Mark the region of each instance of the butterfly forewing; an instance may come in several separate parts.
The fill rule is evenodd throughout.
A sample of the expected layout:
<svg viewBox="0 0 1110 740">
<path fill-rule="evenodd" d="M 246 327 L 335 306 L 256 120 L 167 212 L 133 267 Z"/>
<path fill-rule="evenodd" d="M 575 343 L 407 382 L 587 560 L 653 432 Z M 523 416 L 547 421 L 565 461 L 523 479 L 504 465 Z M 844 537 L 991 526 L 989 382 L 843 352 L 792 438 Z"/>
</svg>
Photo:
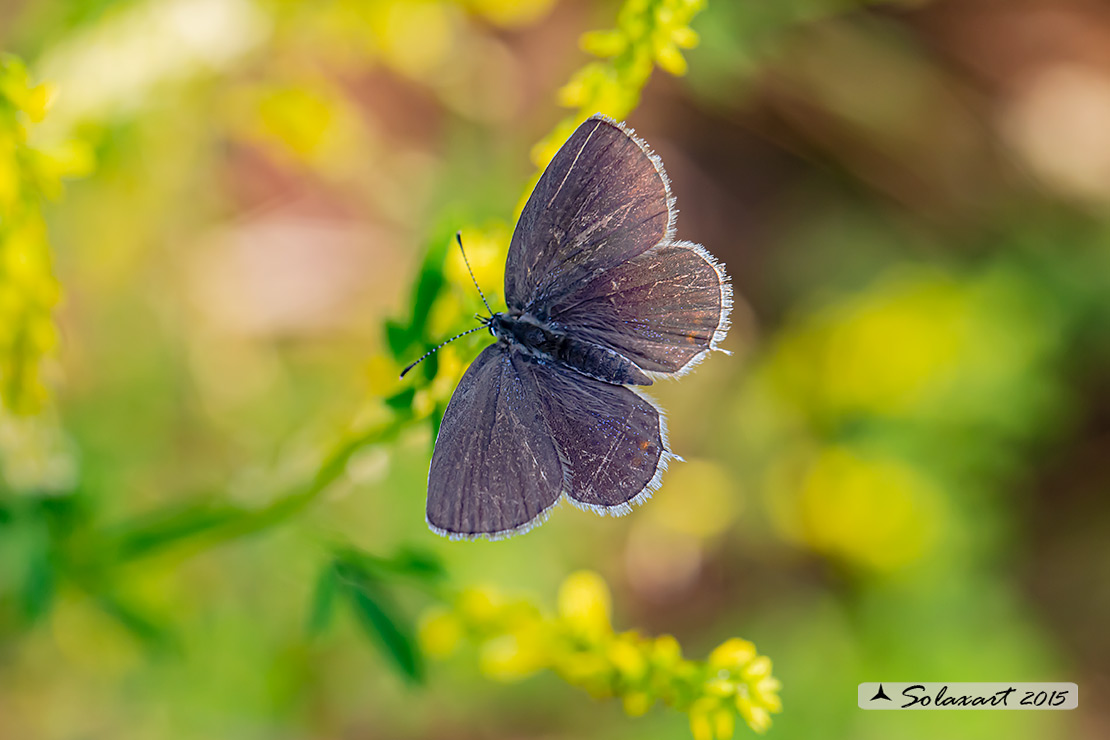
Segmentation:
<svg viewBox="0 0 1110 740">
<path fill-rule="evenodd" d="M 669 190 L 657 160 L 633 137 L 612 120 L 596 115 L 582 124 L 556 154 L 538 182 L 524 208 L 513 235 L 506 264 L 505 295 L 510 310 L 542 309 L 546 304 L 567 295 L 595 275 L 637 256 L 668 237 L 672 220 Z"/>
<path fill-rule="evenodd" d="M 554 442 L 542 417 L 546 410 L 533 372 L 521 372 L 523 360 L 498 343 L 487 347 L 469 367 L 457 387 L 446 410 L 435 445 L 429 473 L 427 521 L 440 534 L 464 537 L 506 535 L 522 530 L 544 514 L 558 499 L 563 488 L 563 468 Z"/>
</svg>

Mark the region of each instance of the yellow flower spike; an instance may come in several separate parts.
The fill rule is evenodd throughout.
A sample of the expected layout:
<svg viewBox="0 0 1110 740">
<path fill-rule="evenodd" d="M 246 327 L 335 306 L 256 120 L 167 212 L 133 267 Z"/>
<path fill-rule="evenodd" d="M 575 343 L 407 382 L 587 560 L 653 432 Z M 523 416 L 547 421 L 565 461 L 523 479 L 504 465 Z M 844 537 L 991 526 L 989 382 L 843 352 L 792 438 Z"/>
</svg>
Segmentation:
<svg viewBox="0 0 1110 740">
<path fill-rule="evenodd" d="M 40 413 L 50 398 L 40 368 L 58 342 L 52 312 L 61 292 L 52 272 L 50 245 L 41 210 L 42 199 L 54 199 L 62 193 L 62 177 L 86 174 L 92 168 L 92 156 L 69 156 L 68 152 L 80 153 L 80 146 L 61 143 L 49 152 L 28 145 L 30 129 L 46 115 L 53 93 L 49 84 L 33 85 L 24 63 L 12 56 L 0 53 L 0 296 L 4 296 L 0 306 L 0 406 L 13 415 L 28 416 Z"/>
<path fill-rule="evenodd" d="M 441 607 L 429 611 L 420 622 L 417 635 L 419 643 L 424 652 L 429 656 L 435 658 L 443 658 L 452 654 L 457 648 L 463 637 L 463 628 L 458 618 L 450 611 Z"/>
<path fill-rule="evenodd" d="M 708 661 L 710 667 L 716 670 L 738 670 L 745 666 L 757 656 L 755 646 L 749 641 L 737 638 L 732 638 L 718 646 L 710 655 Z"/>
<path fill-rule="evenodd" d="M 558 92 L 560 105 L 575 109 L 575 113 L 558 124 L 555 130 L 532 149 L 532 161 L 542 169 L 579 122 L 597 111 L 622 120 L 637 106 L 641 92 L 656 65 L 675 76 L 686 73 L 687 63 L 678 47 L 689 48 L 697 43 L 697 35 L 688 27 L 691 20 L 705 5 L 704 0 L 625 0 L 620 9 L 614 29 L 588 32 L 581 37 L 580 44 L 585 51 L 607 61 L 589 63 L 573 75 L 570 82 Z M 525 199 L 535 183 L 534 178 L 525 189 Z"/>
<path fill-rule="evenodd" d="M 558 600 L 558 614 L 577 635 L 596 640 L 611 632 L 610 620 L 611 606 L 610 592 L 604 580 L 597 574 L 591 571 L 578 571 L 567 577 L 559 589 Z"/>
</svg>

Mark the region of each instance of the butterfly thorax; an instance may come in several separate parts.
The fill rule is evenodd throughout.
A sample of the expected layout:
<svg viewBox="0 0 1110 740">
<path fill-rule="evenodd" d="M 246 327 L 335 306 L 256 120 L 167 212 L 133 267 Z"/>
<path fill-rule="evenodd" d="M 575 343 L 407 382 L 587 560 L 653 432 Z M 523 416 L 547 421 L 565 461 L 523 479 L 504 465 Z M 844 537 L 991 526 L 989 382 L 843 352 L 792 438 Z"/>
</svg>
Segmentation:
<svg viewBox="0 0 1110 740">
<path fill-rule="evenodd" d="M 519 313 L 494 313 L 487 323 L 490 332 L 504 345 L 512 350 L 546 364 L 569 368 L 590 377 L 610 383 L 622 385 L 652 385 L 652 380 L 633 361 L 613 350 L 590 341 L 576 337 L 554 322 L 541 321 L 529 313 Z"/>
</svg>

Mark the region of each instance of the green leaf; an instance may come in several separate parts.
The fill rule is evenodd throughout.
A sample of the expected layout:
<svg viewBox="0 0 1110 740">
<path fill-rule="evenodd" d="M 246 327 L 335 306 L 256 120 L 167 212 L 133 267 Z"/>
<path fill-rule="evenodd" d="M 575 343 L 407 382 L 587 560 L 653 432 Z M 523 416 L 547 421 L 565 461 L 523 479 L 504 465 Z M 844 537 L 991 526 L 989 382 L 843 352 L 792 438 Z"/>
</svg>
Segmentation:
<svg viewBox="0 0 1110 740">
<path fill-rule="evenodd" d="M 312 606 L 306 626 L 307 633 L 311 636 L 321 635 L 330 622 L 334 609 L 334 605 L 339 584 L 334 563 L 329 563 L 321 572 L 317 582 L 312 601 Z"/>
<path fill-rule="evenodd" d="M 116 595 L 109 592 L 99 592 L 92 595 L 102 611 L 114 619 L 126 630 L 153 650 L 165 650 L 173 647 L 175 642 L 170 632 L 156 621 L 148 617 Z"/>
<path fill-rule="evenodd" d="M 438 581 L 446 578 L 446 571 L 441 560 L 429 551 L 406 547 L 399 550 L 390 561 L 390 567 L 399 574 L 425 581 Z"/>
<path fill-rule="evenodd" d="M 401 391 L 385 399 L 385 403 L 391 408 L 398 411 L 410 408 L 415 394 L 415 388 L 410 386 Z"/>
<path fill-rule="evenodd" d="M 425 336 L 425 328 L 431 309 L 443 288 L 446 282 L 442 270 L 442 264 L 432 264 L 426 263 L 421 270 L 414 296 L 412 322 L 410 331 L 415 335 L 421 337 Z"/>
<path fill-rule="evenodd" d="M 28 565 L 21 590 L 21 600 L 24 615 L 30 623 L 35 623 L 47 615 L 51 608 L 55 591 L 56 575 L 48 544 L 44 542 L 31 550 Z"/>
<path fill-rule="evenodd" d="M 417 648 L 412 627 L 404 623 L 395 612 L 380 584 L 364 570 L 351 563 L 337 563 L 336 571 L 351 605 L 364 630 L 380 647 L 405 679 L 413 683 L 423 683 L 424 669 L 422 657 Z"/>
<path fill-rule="evenodd" d="M 412 336 L 409 328 L 392 319 L 385 320 L 385 329 L 386 341 L 391 353 L 395 359 L 403 359 L 406 352 L 412 344 Z"/>
<path fill-rule="evenodd" d="M 438 372 L 438 359 L 436 354 L 431 354 L 423 363 L 423 370 L 425 378 L 428 382 L 434 380 Z"/>
<path fill-rule="evenodd" d="M 392 557 L 382 557 L 369 554 L 349 545 L 336 549 L 335 556 L 336 566 L 341 569 L 348 568 L 343 574 L 352 578 L 364 578 L 380 581 L 400 577 L 430 582 L 442 579 L 446 574 L 440 558 L 428 551 L 411 547 L 401 547 Z"/>
<path fill-rule="evenodd" d="M 203 503 L 167 512 L 161 512 L 122 527 L 116 538 L 115 553 L 120 560 L 124 560 L 151 555 L 160 550 L 193 536 L 227 525 L 234 520 L 244 516 L 241 510 L 233 507 Z"/>
</svg>

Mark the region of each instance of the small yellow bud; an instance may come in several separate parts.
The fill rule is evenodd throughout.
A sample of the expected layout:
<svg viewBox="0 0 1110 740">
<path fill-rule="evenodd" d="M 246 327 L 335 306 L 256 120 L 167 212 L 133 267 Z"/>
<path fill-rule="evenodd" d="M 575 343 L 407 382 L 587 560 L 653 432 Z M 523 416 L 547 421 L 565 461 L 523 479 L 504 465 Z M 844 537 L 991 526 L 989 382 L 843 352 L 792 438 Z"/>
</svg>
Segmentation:
<svg viewBox="0 0 1110 740">
<path fill-rule="evenodd" d="M 702 697 L 695 701 L 689 711 L 691 733 L 695 740 L 714 740 L 713 714 L 718 707 L 718 701 L 708 697 Z"/>
<path fill-rule="evenodd" d="M 755 704 L 748 698 L 742 695 L 738 695 L 736 701 L 737 708 L 741 716 L 752 730 L 762 733 L 770 726 L 771 720 L 768 711 L 764 708 Z"/>
<path fill-rule="evenodd" d="M 672 42 L 655 45 L 654 54 L 656 62 L 660 68 L 675 76 L 683 76 L 687 72 L 688 66 L 686 61 L 676 45 Z"/>
<path fill-rule="evenodd" d="M 722 697 L 722 698 L 731 696 L 736 693 L 737 687 L 735 682 L 727 679 L 719 678 L 713 678 L 705 683 L 704 688 L 707 695 Z"/>
<path fill-rule="evenodd" d="M 501 596 L 495 590 L 487 588 L 472 588 L 464 590 L 459 596 L 457 608 L 459 614 L 465 622 L 478 626 L 486 625 L 494 621 L 500 612 Z"/>
<path fill-rule="evenodd" d="M 752 660 L 740 671 L 745 680 L 752 682 L 770 676 L 772 668 L 771 660 L 765 656 L 758 656 Z"/>
<path fill-rule="evenodd" d="M 583 50 L 596 56 L 606 58 L 615 56 L 622 52 L 627 46 L 627 38 L 618 31 L 592 31 L 584 34 L 580 40 L 580 46 Z"/>
<path fill-rule="evenodd" d="M 690 49 L 696 47 L 700 41 L 699 35 L 689 27 L 680 27 L 674 29 L 671 33 L 671 40 L 679 47 L 685 49 Z"/>
<path fill-rule="evenodd" d="M 646 692 L 638 691 L 626 694 L 623 698 L 622 702 L 624 710 L 630 717 L 638 717 L 646 714 L 653 704 L 653 699 Z"/>
<path fill-rule="evenodd" d="M 751 642 L 737 638 L 733 638 L 718 646 L 710 655 L 708 661 L 710 667 L 716 670 L 740 670 L 757 656 L 756 648 Z"/>
<path fill-rule="evenodd" d="M 545 667 L 542 650 L 527 630 L 522 632 L 503 635 L 488 641 L 482 646 L 479 657 L 479 667 L 482 673 L 494 679 L 507 682 L 520 680 L 529 676 Z"/>
<path fill-rule="evenodd" d="M 584 637 L 597 639 L 610 631 L 610 592 L 604 580 L 596 573 L 589 571 L 579 571 L 567 577 L 559 589 L 558 600 L 558 611 L 560 616 L 574 632 Z"/>
<path fill-rule="evenodd" d="M 446 609 L 438 608 L 429 611 L 422 621 L 418 630 L 418 640 L 425 653 L 432 657 L 439 658 L 447 657 L 454 652 L 463 635 L 463 629 L 457 617 Z"/>
<path fill-rule="evenodd" d="M 668 634 L 664 634 L 657 637 L 654 641 L 652 653 L 652 659 L 658 665 L 666 667 L 676 664 L 682 660 L 681 645 L 674 636 Z"/>
<path fill-rule="evenodd" d="M 612 674 L 610 666 L 604 659 L 594 653 L 584 652 L 576 652 L 557 656 L 556 670 L 567 682 L 582 688 L 596 698 L 608 696 L 612 694 Z"/>
<path fill-rule="evenodd" d="M 647 670 L 647 664 L 642 649 L 631 640 L 622 635 L 610 644 L 607 653 L 608 659 L 625 680 L 632 682 L 640 680 L 645 674 Z"/>
<path fill-rule="evenodd" d="M 726 708 L 720 708 L 712 714 L 714 734 L 716 740 L 729 740 L 733 736 L 735 729 L 735 717 L 734 712 Z"/>
</svg>

